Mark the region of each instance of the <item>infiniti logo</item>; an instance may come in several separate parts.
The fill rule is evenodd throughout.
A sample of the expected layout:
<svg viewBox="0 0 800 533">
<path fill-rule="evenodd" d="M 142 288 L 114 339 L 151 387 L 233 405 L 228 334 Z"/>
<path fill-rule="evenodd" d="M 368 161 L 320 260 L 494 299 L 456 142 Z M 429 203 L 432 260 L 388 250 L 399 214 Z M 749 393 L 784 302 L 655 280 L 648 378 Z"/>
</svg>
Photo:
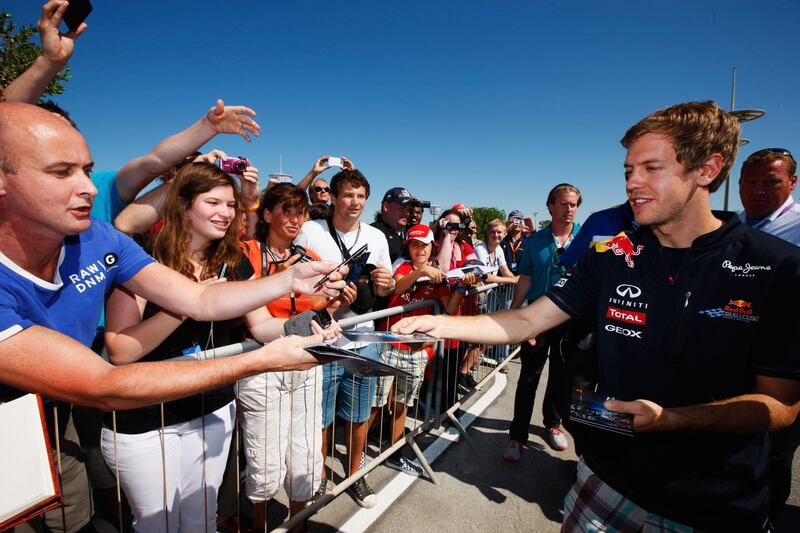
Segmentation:
<svg viewBox="0 0 800 533">
<path fill-rule="evenodd" d="M 616 292 L 619 296 L 634 299 L 640 296 L 642 291 L 636 286 L 628 284 L 622 284 L 616 287 Z"/>
</svg>

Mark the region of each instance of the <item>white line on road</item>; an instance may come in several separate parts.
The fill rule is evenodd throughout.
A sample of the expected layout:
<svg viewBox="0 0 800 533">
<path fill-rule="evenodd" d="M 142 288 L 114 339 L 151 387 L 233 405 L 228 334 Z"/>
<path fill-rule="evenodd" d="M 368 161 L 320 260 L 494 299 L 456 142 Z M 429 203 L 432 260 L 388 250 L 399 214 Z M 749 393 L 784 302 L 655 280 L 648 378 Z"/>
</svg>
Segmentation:
<svg viewBox="0 0 800 533">
<path fill-rule="evenodd" d="M 371 526 L 418 478 L 399 472 L 392 480 L 377 493 L 378 504 L 370 509 L 360 509 L 338 529 L 344 533 L 361 533 Z M 507 385 L 507 377 L 501 373 L 497 373 L 493 384 L 459 419 L 463 427 L 466 428 L 500 395 Z M 459 439 L 458 431 L 450 427 L 423 452 L 430 465 L 453 443 Z"/>
</svg>

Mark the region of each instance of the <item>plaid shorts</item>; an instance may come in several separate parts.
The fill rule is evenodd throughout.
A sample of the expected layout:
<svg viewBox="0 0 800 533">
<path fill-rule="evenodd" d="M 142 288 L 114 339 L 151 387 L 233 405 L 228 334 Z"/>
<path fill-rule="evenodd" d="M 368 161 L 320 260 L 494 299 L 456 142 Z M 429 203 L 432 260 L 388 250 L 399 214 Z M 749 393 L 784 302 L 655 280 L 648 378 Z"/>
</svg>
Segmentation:
<svg viewBox="0 0 800 533">
<path fill-rule="evenodd" d="M 391 345 L 387 345 L 380 358 L 382 362 L 413 374 L 411 378 L 398 378 L 394 395 L 394 402 L 403 403 L 408 406 L 413 406 L 418 395 L 428 361 L 428 353 L 425 349 L 414 352 Z M 394 376 L 382 376 L 378 378 L 377 389 L 373 401 L 373 407 L 381 407 L 386 405 L 390 391 L 395 381 Z"/>
<path fill-rule="evenodd" d="M 693 528 L 649 512 L 623 496 L 601 480 L 581 459 L 578 464 L 577 479 L 564 501 L 564 517 L 561 532 L 603 532 L 618 531 L 623 533 L 634 532 L 656 533 L 654 532 L 682 533 L 695 532 Z"/>
</svg>

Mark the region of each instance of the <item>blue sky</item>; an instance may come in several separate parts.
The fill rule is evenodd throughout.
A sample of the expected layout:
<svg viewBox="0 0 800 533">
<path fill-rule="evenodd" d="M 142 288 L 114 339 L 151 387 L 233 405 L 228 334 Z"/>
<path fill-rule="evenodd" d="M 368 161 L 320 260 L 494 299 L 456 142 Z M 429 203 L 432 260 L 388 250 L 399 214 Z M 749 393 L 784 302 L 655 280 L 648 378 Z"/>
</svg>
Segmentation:
<svg viewBox="0 0 800 533">
<path fill-rule="evenodd" d="M 374 192 L 366 209 L 371 215 L 388 187 L 403 185 L 420 198 L 449 207 L 453 202 L 535 212 L 546 218 L 545 197 L 550 187 L 563 180 L 579 186 L 585 199 L 577 220 L 624 199 L 623 151 L 618 141 L 628 127 L 651 111 L 680 101 L 713 99 L 729 108 L 732 66 L 737 66 L 736 108 L 765 108 L 767 116 L 744 125 L 744 136 L 753 142 L 742 148 L 733 172 L 736 179 L 741 162 L 753 150 L 774 145 L 800 152 L 800 110 L 797 32 L 800 1 L 548 1 L 536 2 L 488 1 L 208 2 L 120 2 L 98 0 L 71 63 L 73 77 L 57 101 L 71 112 L 90 144 L 98 169 L 113 169 L 199 118 L 221 96 L 228 104 L 244 104 L 256 109 L 263 135 L 249 145 L 237 136 L 219 139 L 207 145 L 250 157 L 265 175 L 278 170 L 280 152 L 284 157 L 284 170 L 301 178 L 319 154 L 348 155 L 370 180 Z M 42 1 L 0 2 L 20 22 L 36 22 Z M 741 208 L 734 179 L 730 207 Z M 722 191 L 712 196 L 713 207 L 722 208 Z"/>
</svg>

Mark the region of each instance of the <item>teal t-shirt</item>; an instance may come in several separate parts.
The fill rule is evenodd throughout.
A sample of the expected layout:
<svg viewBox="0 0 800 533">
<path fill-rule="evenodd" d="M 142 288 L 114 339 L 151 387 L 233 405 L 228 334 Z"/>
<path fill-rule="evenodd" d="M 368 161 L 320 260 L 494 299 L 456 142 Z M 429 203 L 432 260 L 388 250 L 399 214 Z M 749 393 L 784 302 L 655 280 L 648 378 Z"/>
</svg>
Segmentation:
<svg viewBox="0 0 800 533">
<path fill-rule="evenodd" d="M 538 231 L 526 239 L 523 244 L 523 252 L 520 262 L 518 274 L 530 276 L 532 280 L 527 297 L 529 301 L 537 299 L 546 293 L 548 289 L 554 285 L 565 271 L 560 261 L 561 254 L 558 252 L 559 248 L 555 242 L 551 227 L 548 226 Z M 577 223 L 573 223 L 572 238 L 578 233 L 581 226 Z"/>
<path fill-rule="evenodd" d="M 125 206 L 120 198 L 115 179 L 117 171 L 104 171 L 102 172 L 92 172 L 91 178 L 98 192 L 94 200 L 91 215 L 94 218 L 112 224 L 117 215 L 123 210 Z"/>
</svg>

